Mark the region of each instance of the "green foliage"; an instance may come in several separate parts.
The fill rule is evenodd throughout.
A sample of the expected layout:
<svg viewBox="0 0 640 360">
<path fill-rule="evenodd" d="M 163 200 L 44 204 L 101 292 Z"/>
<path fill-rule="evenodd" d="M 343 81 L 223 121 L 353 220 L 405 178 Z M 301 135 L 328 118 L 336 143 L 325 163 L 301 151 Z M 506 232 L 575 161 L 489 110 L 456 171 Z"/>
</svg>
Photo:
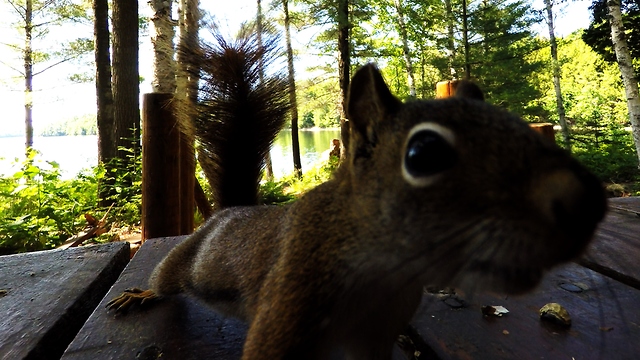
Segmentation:
<svg viewBox="0 0 640 360">
<path fill-rule="evenodd" d="M 283 204 L 291 202 L 295 200 L 296 196 L 292 194 L 287 191 L 287 183 L 282 181 L 268 180 L 260 184 L 260 195 L 261 203 L 269 205 L 270 204 Z"/>
<path fill-rule="evenodd" d="M 83 215 L 88 213 L 99 219 L 109 210 L 108 220 L 114 225 L 128 225 L 139 226 L 141 206 L 141 163 L 139 157 L 135 162 L 135 168 L 126 167 L 117 162 L 106 172 L 104 167 L 100 166 L 81 172 L 75 179 L 61 180 L 58 164 L 54 162 L 40 162 L 37 151 L 31 150 L 19 170 L 11 176 L 0 178 L 0 254 L 50 249 L 62 244 L 65 240 L 81 231 L 87 225 Z M 110 179 L 111 195 L 108 200 L 114 205 L 110 208 L 97 208 L 98 184 Z M 105 240 L 109 235 L 102 235 Z"/>
<path fill-rule="evenodd" d="M 611 30 L 606 0 L 594 0 L 590 8 L 593 19 L 588 29 L 583 32 L 582 39 L 595 51 L 602 56 L 606 61 L 614 63 L 616 59 L 611 37 Z M 622 18 L 625 31 L 627 44 L 632 58 L 636 59 L 635 68 L 637 73 L 640 69 L 640 0 L 621 0 L 621 6 Z"/>
<path fill-rule="evenodd" d="M 573 154 L 597 176 L 602 180 L 606 182 L 622 183 L 640 181 L 640 176 L 637 165 L 638 161 L 636 156 L 634 142 L 630 132 L 614 122 L 604 124 L 593 121 L 587 124 L 579 131 L 575 131 L 572 137 L 573 143 Z"/>
<path fill-rule="evenodd" d="M 640 175 L 637 169 L 637 159 L 631 133 L 625 128 L 629 126 L 626 102 L 617 64 L 609 63 L 582 41 L 582 32 L 579 31 L 559 41 L 558 59 L 562 67 L 561 86 L 566 117 L 569 124 L 574 155 L 601 179 L 607 182 L 627 182 L 640 180 Z M 558 120 L 555 93 L 552 83 L 551 70 L 549 66 L 545 71 L 538 74 L 539 78 L 534 80 L 543 94 L 537 101 L 537 106 L 543 107 L 550 116 L 539 120 L 558 124 Z M 550 52 L 548 48 L 544 48 L 532 55 L 545 59 L 550 59 Z"/>
<path fill-rule="evenodd" d="M 337 168 L 340 160 L 336 157 L 331 157 L 330 159 L 305 172 L 302 178 L 299 178 L 293 173 L 275 181 L 266 181 L 261 184 L 260 191 L 261 202 L 264 204 L 286 204 L 294 201 L 308 191 L 330 179 L 332 175 Z"/>
<path fill-rule="evenodd" d="M 340 126 L 340 116 L 339 112 L 340 96 L 337 81 L 333 78 L 323 78 L 319 77 L 301 82 L 297 85 L 298 91 L 298 97 L 299 113 L 303 114 L 303 120 L 300 124 L 301 128 L 317 127 L 324 128 L 334 128 Z"/>
<path fill-rule="evenodd" d="M 526 55 L 540 48 L 545 47 L 545 43 L 534 37 L 531 26 L 541 20 L 534 15 L 529 4 L 524 1 L 504 2 L 500 1 L 485 1 L 470 9 L 470 52 L 471 74 L 479 83 L 485 92 L 488 101 L 494 104 L 510 110 L 526 118 L 545 116 L 541 108 L 526 105 L 540 96 L 540 91 L 530 82 L 529 78 L 542 70 L 544 63 Z"/>
<path fill-rule="evenodd" d="M 314 117 L 314 116 L 313 112 L 309 111 L 303 114 L 303 116 L 299 126 L 301 128 L 311 128 L 315 126 Z"/>
<path fill-rule="evenodd" d="M 339 159 L 336 157 L 331 157 L 328 161 L 320 163 L 316 166 L 304 172 L 303 178 L 298 178 L 294 173 L 279 180 L 285 184 L 286 193 L 294 194 L 297 198 L 309 190 L 329 180 L 338 167 L 339 163 Z"/>
<path fill-rule="evenodd" d="M 115 210 L 114 217 L 116 221 L 127 221 L 127 224 L 134 224 L 130 221 L 137 218 L 136 223 L 139 223 L 142 205 L 142 158 L 132 149 L 121 148 L 118 150 L 124 154 L 124 158 L 113 158 L 110 163 L 104 166 L 104 175 L 103 182 L 108 189 L 105 193 L 109 194 L 106 198 L 105 203 L 111 204 Z"/>
<path fill-rule="evenodd" d="M 38 152 L 31 150 L 19 170 L 11 176 L 0 178 L 0 254 L 48 249 L 55 247 L 84 227 L 85 221 L 81 216 L 95 206 L 97 190 L 97 175 L 89 172 L 82 173 L 74 180 L 61 180 L 58 164 L 54 162 L 41 163 L 37 158 Z"/>
</svg>

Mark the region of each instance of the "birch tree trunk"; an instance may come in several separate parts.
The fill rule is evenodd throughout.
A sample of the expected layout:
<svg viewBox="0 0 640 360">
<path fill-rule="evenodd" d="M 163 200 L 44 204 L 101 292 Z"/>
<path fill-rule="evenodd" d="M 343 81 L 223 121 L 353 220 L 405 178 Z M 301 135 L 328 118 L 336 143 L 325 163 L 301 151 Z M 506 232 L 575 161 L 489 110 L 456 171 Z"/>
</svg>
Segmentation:
<svg viewBox="0 0 640 360">
<path fill-rule="evenodd" d="M 33 21 L 33 4 L 32 0 L 26 0 L 24 22 L 25 37 L 24 60 L 25 98 L 24 106 L 25 110 L 25 149 L 27 150 L 33 146 L 33 120 L 32 116 L 33 104 L 33 58 L 32 43 Z"/>
<path fill-rule="evenodd" d="M 640 168 L 640 100 L 638 88 L 638 81 L 632 65 L 632 60 L 625 36 L 623 23 L 622 20 L 620 0 L 607 0 L 607 7 L 611 26 L 612 40 L 616 56 L 624 84 L 630 121 L 637 154 L 639 161 L 638 167 Z"/>
<path fill-rule="evenodd" d="M 410 53 L 408 38 L 405 20 L 404 16 L 403 5 L 402 0 L 394 0 L 394 5 L 396 9 L 398 16 L 398 24 L 397 24 L 399 32 L 403 46 L 403 52 L 408 79 L 408 85 L 411 97 L 416 97 L 415 79 L 414 75 L 413 66 Z"/>
<path fill-rule="evenodd" d="M 288 0 L 283 0 L 283 7 L 287 56 L 288 70 L 289 94 L 289 98 L 291 106 L 291 123 L 292 145 L 293 160 L 294 166 L 294 171 L 297 177 L 301 179 L 302 173 L 301 161 L 298 130 L 298 115 L 296 91 L 293 53 L 291 42 L 290 25 L 290 20 L 288 6 Z"/>
<path fill-rule="evenodd" d="M 180 103 L 184 103 L 184 110 L 179 112 L 181 126 L 183 133 L 190 137 L 192 142 L 195 141 L 194 128 L 195 130 L 194 108 L 197 100 L 198 86 L 199 79 L 195 76 L 197 72 L 190 69 L 184 51 L 177 51 L 176 96 Z M 178 49 L 196 49 L 199 45 L 199 21 L 201 16 L 199 8 L 199 0 L 180 0 L 178 11 L 178 24 L 179 30 Z"/>
<path fill-rule="evenodd" d="M 557 110 L 559 118 L 559 121 L 562 131 L 564 147 L 570 151 L 571 147 L 569 130 L 567 125 L 560 83 L 561 69 L 558 61 L 557 48 L 557 42 L 555 36 L 553 17 L 553 12 L 551 0 L 544 0 L 547 14 L 547 22 L 549 33 L 550 48 L 552 60 L 553 81 L 556 97 Z"/>
<path fill-rule="evenodd" d="M 181 234 L 188 234 L 193 233 L 194 225 L 193 211 L 196 205 L 203 217 L 207 218 L 213 213 L 202 188 L 195 177 L 196 162 L 195 153 L 195 120 L 194 109 L 197 98 L 198 79 L 194 76 L 195 72 L 188 68 L 188 62 L 184 58 L 184 52 L 177 51 L 176 96 L 179 104 L 184 104 L 184 110 L 178 113 L 178 120 L 181 127 L 180 152 L 180 160 Z M 199 38 L 198 34 L 200 14 L 198 0 L 179 0 L 178 15 L 179 37 L 178 49 L 195 49 L 198 45 Z"/>
<path fill-rule="evenodd" d="M 256 27 L 257 37 L 259 46 L 262 48 L 263 19 L 261 4 L 261 0 L 257 0 L 257 4 Z M 267 152 L 264 160 L 265 162 L 265 174 L 267 179 L 272 181 L 274 178 L 272 161 L 271 157 L 270 152 Z M 260 82 L 263 83 L 264 73 L 264 67 L 263 62 L 261 57 L 260 64 Z"/>
<path fill-rule="evenodd" d="M 152 0 L 148 2 L 154 12 L 151 18 L 153 25 L 152 27 L 151 40 L 154 50 L 154 77 L 152 80 L 153 91 L 161 93 L 174 93 L 176 89 L 176 66 L 174 58 L 175 52 L 173 40 L 175 34 L 174 27 L 174 22 L 171 17 L 173 1 L 157 0 Z"/>
</svg>

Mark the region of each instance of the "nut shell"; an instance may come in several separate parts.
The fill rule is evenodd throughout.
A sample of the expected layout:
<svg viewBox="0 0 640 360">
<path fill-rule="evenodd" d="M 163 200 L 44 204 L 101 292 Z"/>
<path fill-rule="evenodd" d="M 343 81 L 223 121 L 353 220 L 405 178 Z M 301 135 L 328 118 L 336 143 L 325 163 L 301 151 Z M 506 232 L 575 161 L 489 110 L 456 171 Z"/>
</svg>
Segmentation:
<svg viewBox="0 0 640 360">
<path fill-rule="evenodd" d="M 540 316 L 541 320 L 545 321 L 549 321 L 563 326 L 569 327 L 571 324 L 571 318 L 567 310 L 558 303 L 548 303 L 542 307 L 539 311 Z"/>
</svg>

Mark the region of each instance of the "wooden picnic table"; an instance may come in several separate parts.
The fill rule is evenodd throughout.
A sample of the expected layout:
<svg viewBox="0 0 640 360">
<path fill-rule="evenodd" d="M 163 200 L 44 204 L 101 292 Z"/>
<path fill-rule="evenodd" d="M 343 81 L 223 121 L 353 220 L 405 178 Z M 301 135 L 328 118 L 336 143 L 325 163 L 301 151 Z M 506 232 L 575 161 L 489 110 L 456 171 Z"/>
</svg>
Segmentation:
<svg viewBox="0 0 640 360">
<path fill-rule="evenodd" d="M 19 359 L 59 359 L 64 351 L 125 267 L 129 261 L 129 243 L 112 243 L 103 245 L 87 246 L 62 250 L 41 251 L 0 257 L 0 359 L 10 360 Z"/>
<path fill-rule="evenodd" d="M 425 293 L 422 304 L 407 331 L 408 338 L 420 355 L 418 359 L 639 359 L 640 352 L 640 197 L 611 199 L 609 213 L 601 225 L 587 254 L 578 261 L 553 270 L 535 291 L 524 296 L 508 297 L 499 294 Z M 16 255 L 9 264 L 6 257 L 0 258 L 0 308 L 6 316 L 0 320 L 0 359 L 60 358 L 60 352 L 48 351 L 57 342 L 57 348 L 65 347 L 71 341 L 63 355 L 62 359 L 236 359 L 240 358 L 247 325 L 232 318 L 225 318 L 196 300 L 184 295 L 168 298 L 150 307 L 131 311 L 124 316 L 105 311 L 105 303 L 128 287 L 146 287 L 148 277 L 155 266 L 173 246 L 182 241 L 184 237 L 149 239 L 129 263 L 113 286 L 96 307 L 95 301 L 85 306 L 95 310 L 88 319 L 78 310 L 78 300 L 60 301 L 87 291 L 91 279 L 105 278 L 100 270 L 108 266 L 93 253 L 80 255 L 81 248 L 55 252 L 54 261 L 45 267 L 42 253 L 27 262 L 29 254 Z M 540 320 L 538 310 L 549 302 L 560 303 L 570 314 L 573 323 L 567 328 Z M 510 312 L 501 317 L 482 315 L 481 306 L 502 306 Z M 54 324 L 70 319 L 85 322 L 81 330 Z M 14 278 L 21 279 L 32 292 L 19 297 L 21 285 Z M 51 331 L 67 334 L 67 338 L 51 341 Z M 405 353 L 396 349 L 395 360 L 408 359 Z M 1 290 L 9 288 L 4 297 Z M 61 301 L 68 305 L 57 306 Z"/>
<path fill-rule="evenodd" d="M 640 224 L 640 197 L 611 199 L 609 212 L 597 232 L 596 236 L 587 253 L 578 262 L 559 267 L 546 276 L 537 290 L 525 296 L 508 297 L 492 294 L 478 294 L 471 297 L 442 295 L 438 296 L 425 296 L 421 307 L 412 323 L 438 359 L 640 359 Z M 573 324 L 568 328 L 541 321 L 539 315 L 539 309 L 548 303 L 560 303 L 570 314 Z M 502 317 L 482 315 L 481 306 L 504 306 L 510 312 Z"/>
</svg>

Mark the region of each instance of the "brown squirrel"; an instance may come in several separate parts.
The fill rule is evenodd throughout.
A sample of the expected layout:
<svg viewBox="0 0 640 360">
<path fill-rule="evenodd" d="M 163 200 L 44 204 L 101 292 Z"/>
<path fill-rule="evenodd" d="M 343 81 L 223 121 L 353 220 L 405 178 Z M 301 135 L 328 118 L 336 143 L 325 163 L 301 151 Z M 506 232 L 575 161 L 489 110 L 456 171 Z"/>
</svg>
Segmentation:
<svg viewBox="0 0 640 360">
<path fill-rule="evenodd" d="M 232 186 L 214 191 L 229 200 L 191 236 L 174 248 L 154 270 L 148 291 L 132 290 L 113 300 L 108 307 L 119 309 L 160 296 L 189 293 L 220 311 L 247 321 L 249 326 L 242 359 L 323 359 L 343 356 L 350 359 L 390 359 L 394 341 L 409 321 L 420 302 L 425 285 L 448 286 L 513 293 L 527 292 L 537 285 L 545 270 L 581 255 L 605 212 L 606 202 L 600 182 L 566 152 L 528 127 L 522 119 L 476 98 L 459 97 L 437 100 L 416 100 L 403 103 L 392 95 L 375 65 L 367 65 L 358 70 L 352 80 L 348 100 L 348 115 L 351 131 L 347 157 L 330 180 L 285 206 L 238 206 L 233 200 Z M 245 54 L 232 47 L 220 52 L 219 65 L 241 68 L 253 67 Z M 250 107 L 228 94 L 212 102 L 237 112 Z M 226 78 L 225 89 L 243 87 L 247 80 L 246 72 L 238 72 Z M 248 129 L 243 122 L 225 118 L 228 134 Z M 223 148 L 222 153 L 238 166 L 260 167 L 261 158 L 244 164 Z M 236 137 L 204 145 L 213 153 L 219 146 L 243 140 Z M 234 174 L 218 168 L 218 174 L 232 185 Z M 477 89 L 468 89 L 467 94 L 482 93 Z M 241 142 L 255 151 L 250 140 Z M 236 87 L 226 81 L 235 76 Z"/>
</svg>

